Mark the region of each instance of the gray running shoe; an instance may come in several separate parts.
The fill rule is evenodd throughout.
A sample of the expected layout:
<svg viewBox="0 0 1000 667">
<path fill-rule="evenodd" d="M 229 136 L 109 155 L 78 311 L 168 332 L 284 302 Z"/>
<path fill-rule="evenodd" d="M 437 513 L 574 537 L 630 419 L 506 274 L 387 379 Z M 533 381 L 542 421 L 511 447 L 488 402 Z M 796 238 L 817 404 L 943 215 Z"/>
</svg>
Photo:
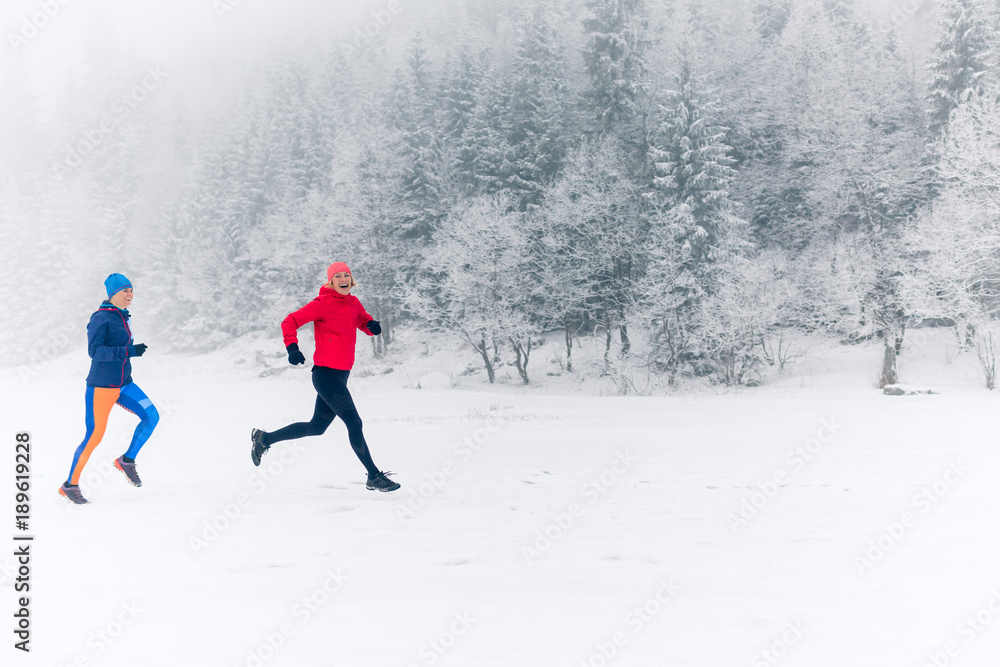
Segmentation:
<svg viewBox="0 0 1000 667">
<path fill-rule="evenodd" d="M 80 505 L 89 503 L 89 501 L 83 497 L 78 485 L 71 485 L 65 482 L 59 489 L 59 494 L 73 503 Z"/>
<path fill-rule="evenodd" d="M 258 429 L 253 429 L 251 435 L 252 444 L 251 455 L 252 461 L 255 466 L 260 466 L 261 458 L 269 449 L 270 445 L 264 443 L 263 438 L 266 432 Z"/>
<path fill-rule="evenodd" d="M 138 487 L 142 486 L 142 482 L 137 473 L 135 462 L 126 462 L 123 457 L 120 457 L 114 461 L 114 466 L 124 474 L 132 485 Z"/>
<path fill-rule="evenodd" d="M 401 485 L 389 479 L 387 475 L 392 474 L 380 472 L 373 476 L 369 474 L 367 481 L 367 490 L 376 490 L 384 492 L 391 492 L 399 489 Z"/>
</svg>

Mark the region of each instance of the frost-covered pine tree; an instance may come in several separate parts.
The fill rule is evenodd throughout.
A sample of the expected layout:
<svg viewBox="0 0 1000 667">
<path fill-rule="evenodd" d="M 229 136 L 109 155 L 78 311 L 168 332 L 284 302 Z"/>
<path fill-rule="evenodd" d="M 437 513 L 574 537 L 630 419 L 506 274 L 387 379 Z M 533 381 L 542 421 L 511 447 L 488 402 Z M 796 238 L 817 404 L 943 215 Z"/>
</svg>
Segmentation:
<svg viewBox="0 0 1000 667">
<path fill-rule="evenodd" d="M 698 325 L 698 313 L 704 298 L 716 290 L 719 271 L 736 251 L 742 223 L 734 213 L 734 203 L 729 199 L 728 188 L 734 173 L 730 149 L 725 140 L 726 128 L 715 124 L 716 107 L 699 90 L 688 59 L 682 52 L 674 90 L 667 93 L 660 109 L 660 121 L 650 154 L 653 178 L 647 197 L 656 209 L 652 220 L 650 261 L 643 291 L 646 315 L 652 325 L 651 334 L 655 363 L 673 379 L 683 361 L 704 339 Z"/>
<path fill-rule="evenodd" d="M 475 53 L 469 45 L 461 44 L 447 67 L 443 85 L 444 89 L 441 98 L 441 128 L 444 156 L 449 176 L 443 187 L 453 189 L 456 198 L 473 195 L 479 189 L 476 174 L 478 154 L 472 128 L 477 110 L 477 99 L 486 78 L 487 61 L 483 52 Z"/>
<path fill-rule="evenodd" d="M 417 245 L 405 238 L 406 228 L 402 223 L 407 213 L 406 205 L 400 194 L 404 171 L 401 157 L 394 148 L 399 140 L 377 98 L 358 101 L 351 121 L 356 130 L 339 134 L 335 145 L 338 161 L 331 174 L 331 192 L 323 212 L 328 246 L 338 248 L 338 256 L 348 261 L 359 284 L 358 292 L 369 312 L 381 323 L 382 334 L 370 338 L 376 358 L 383 356 L 394 340 L 397 327 L 403 317 L 403 304 L 406 294 L 405 285 L 413 281 L 421 262 Z"/>
<path fill-rule="evenodd" d="M 752 7 L 753 25 L 762 39 L 769 40 L 779 37 L 784 29 L 791 11 L 791 0 L 757 0 Z"/>
<path fill-rule="evenodd" d="M 474 112 L 459 142 L 459 169 L 456 176 L 470 185 L 466 189 L 467 194 L 474 195 L 499 192 L 503 189 L 507 171 L 511 163 L 510 148 L 507 141 L 510 135 L 512 112 L 511 108 L 512 86 L 510 74 L 499 68 L 495 62 L 489 62 L 484 67 L 482 85 L 478 88 L 474 104 Z"/>
<path fill-rule="evenodd" d="M 662 241 L 678 246 L 683 256 L 681 270 L 692 277 L 685 281 L 686 303 L 691 306 L 703 292 L 712 290 L 707 268 L 720 259 L 720 248 L 736 226 L 742 224 L 733 214 L 733 202 L 729 199 L 728 186 L 735 173 L 729 147 L 726 141 L 726 128 L 716 124 L 716 107 L 700 94 L 688 60 L 683 58 L 675 81 L 676 89 L 668 93 L 660 111 L 661 117 L 650 156 L 653 167 L 653 180 L 649 196 L 656 208 L 655 225 L 665 232 Z"/>
<path fill-rule="evenodd" d="M 512 165 L 504 186 L 518 197 L 520 210 L 535 210 L 541 203 L 544 189 L 561 170 L 566 152 L 568 117 L 566 76 L 564 70 L 564 58 L 557 40 L 558 17 L 549 10 L 548 3 L 540 3 L 522 22 L 522 35 L 517 45 L 511 103 L 511 134 L 506 141 L 512 148 Z"/>
<path fill-rule="evenodd" d="M 489 194 L 505 191 L 514 195 L 516 210 L 525 211 L 537 209 L 541 202 L 544 189 L 560 170 L 566 151 L 568 115 L 564 61 L 557 39 L 555 19 L 544 2 L 520 21 L 514 56 L 508 67 L 492 66 L 488 81 L 483 86 L 466 144 L 470 148 L 462 154 L 474 154 L 475 175 L 480 191 Z"/>
<path fill-rule="evenodd" d="M 590 15 L 583 23 L 587 39 L 583 52 L 585 68 L 590 80 L 590 88 L 585 94 L 585 99 L 600 132 L 620 132 L 627 135 L 627 127 L 635 121 L 637 99 L 641 92 L 644 66 L 643 15 L 643 0 L 587 0 L 586 5 Z"/>
<path fill-rule="evenodd" d="M 475 94 L 483 79 L 482 60 L 472 53 L 468 45 L 462 44 L 458 48 L 453 60 L 446 69 L 441 97 L 441 130 L 444 136 L 453 139 L 461 137 L 470 123 L 475 106 Z"/>
<path fill-rule="evenodd" d="M 401 194 L 407 206 L 407 213 L 404 222 L 407 237 L 427 242 L 444 214 L 442 207 L 441 177 L 442 163 L 436 113 L 438 102 L 427 47 L 418 35 L 410 43 L 407 53 L 405 70 L 397 72 L 393 105 L 396 128 L 401 136 L 399 146 L 404 167 L 404 175 Z"/>
<path fill-rule="evenodd" d="M 990 47 L 986 11 L 982 0 L 946 0 L 942 3 L 938 39 L 935 45 L 936 56 L 930 67 L 932 77 L 929 87 L 930 120 L 929 129 L 933 136 L 941 135 L 947 127 L 950 115 L 956 107 L 982 91 L 983 77 L 989 66 Z"/>
</svg>

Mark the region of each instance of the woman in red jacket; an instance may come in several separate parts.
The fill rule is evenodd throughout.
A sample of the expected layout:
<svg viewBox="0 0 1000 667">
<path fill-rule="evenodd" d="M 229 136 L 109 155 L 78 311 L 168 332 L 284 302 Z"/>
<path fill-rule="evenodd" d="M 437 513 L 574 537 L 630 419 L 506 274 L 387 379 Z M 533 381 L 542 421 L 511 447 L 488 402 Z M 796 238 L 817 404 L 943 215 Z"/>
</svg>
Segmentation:
<svg viewBox="0 0 1000 667">
<path fill-rule="evenodd" d="M 327 269 L 328 283 L 320 288 L 319 296 L 303 307 L 287 316 L 281 325 L 289 361 L 292 365 L 305 363 L 305 358 L 297 346 L 297 330 L 306 323 L 313 322 L 316 346 L 312 371 L 312 382 L 318 394 L 312 418 L 309 422 L 294 423 L 271 433 L 253 429 L 251 434 L 252 446 L 251 455 L 254 465 L 260 465 L 261 456 L 276 442 L 323 434 L 336 417 L 340 417 L 347 427 L 351 446 L 368 472 L 367 489 L 387 492 L 399 489 L 400 485 L 392 481 L 375 466 L 362 432 L 362 422 L 346 385 L 355 358 L 356 332 L 360 330 L 368 335 L 380 335 L 381 327 L 350 292 L 356 284 L 346 263 L 336 262 Z"/>
</svg>

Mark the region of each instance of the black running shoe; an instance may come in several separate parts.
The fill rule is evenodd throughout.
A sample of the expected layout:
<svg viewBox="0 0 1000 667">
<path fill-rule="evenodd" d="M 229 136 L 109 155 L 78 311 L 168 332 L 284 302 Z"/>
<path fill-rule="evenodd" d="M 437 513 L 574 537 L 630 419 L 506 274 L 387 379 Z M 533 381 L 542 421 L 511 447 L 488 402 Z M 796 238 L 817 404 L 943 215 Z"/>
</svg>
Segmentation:
<svg viewBox="0 0 1000 667">
<path fill-rule="evenodd" d="M 71 485 L 65 482 L 59 489 L 59 494 L 73 503 L 80 505 L 89 503 L 89 501 L 83 497 L 78 485 Z"/>
<path fill-rule="evenodd" d="M 266 432 L 257 429 L 253 429 L 251 435 L 252 445 L 251 456 L 254 466 L 260 466 L 261 458 L 269 449 L 270 445 L 264 443 L 263 438 Z"/>
<path fill-rule="evenodd" d="M 375 475 L 369 475 L 367 481 L 367 490 L 376 490 L 384 492 L 391 492 L 399 489 L 401 485 L 389 479 L 388 478 L 387 473 L 380 472 Z"/>
</svg>

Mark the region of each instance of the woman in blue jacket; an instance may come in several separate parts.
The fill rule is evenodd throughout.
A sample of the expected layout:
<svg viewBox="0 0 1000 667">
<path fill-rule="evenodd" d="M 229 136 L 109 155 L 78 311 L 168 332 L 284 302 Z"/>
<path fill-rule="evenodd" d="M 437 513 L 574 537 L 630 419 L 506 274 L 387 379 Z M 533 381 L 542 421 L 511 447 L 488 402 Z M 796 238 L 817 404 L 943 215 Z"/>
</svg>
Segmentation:
<svg viewBox="0 0 1000 667">
<path fill-rule="evenodd" d="M 59 490 L 60 494 L 75 504 L 88 504 L 79 487 L 79 479 L 90 456 L 103 437 L 111 409 L 116 404 L 137 415 L 141 421 L 135 431 L 127 452 L 113 463 L 135 487 L 142 485 L 136 470 L 135 458 L 157 425 L 159 416 L 151 401 L 131 379 L 131 358 L 141 356 L 148 347 L 143 344 L 134 344 L 128 321 L 130 317 L 128 310 L 133 294 L 131 283 L 123 274 L 114 273 L 104 280 L 108 298 L 92 316 L 88 325 L 88 349 L 92 362 L 87 380 L 86 403 L 86 435 L 74 455 L 69 477 Z"/>
</svg>

